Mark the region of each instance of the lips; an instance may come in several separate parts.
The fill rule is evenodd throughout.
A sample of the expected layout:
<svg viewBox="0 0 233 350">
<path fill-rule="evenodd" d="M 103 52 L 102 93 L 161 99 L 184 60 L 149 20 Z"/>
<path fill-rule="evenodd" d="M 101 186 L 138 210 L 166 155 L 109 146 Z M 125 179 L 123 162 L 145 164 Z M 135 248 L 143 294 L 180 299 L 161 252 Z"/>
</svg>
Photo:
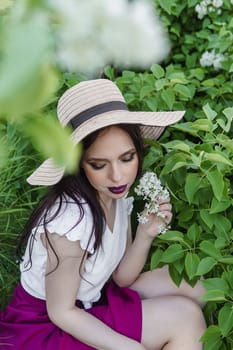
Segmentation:
<svg viewBox="0 0 233 350">
<path fill-rule="evenodd" d="M 125 192 L 125 191 L 127 187 L 127 185 L 122 185 L 124 186 L 114 187 L 110 187 L 108 188 L 110 192 L 114 193 L 115 194 L 120 194 L 124 192 Z"/>
</svg>

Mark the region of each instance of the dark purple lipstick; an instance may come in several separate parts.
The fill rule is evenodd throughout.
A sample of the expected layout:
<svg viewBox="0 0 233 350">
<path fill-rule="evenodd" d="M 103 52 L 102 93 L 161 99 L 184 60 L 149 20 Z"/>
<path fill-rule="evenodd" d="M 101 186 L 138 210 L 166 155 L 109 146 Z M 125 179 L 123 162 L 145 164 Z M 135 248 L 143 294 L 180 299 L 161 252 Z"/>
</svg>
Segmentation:
<svg viewBox="0 0 233 350">
<path fill-rule="evenodd" d="M 110 187 L 108 188 L 110 192 L 114 193 L 115 194 L 120 194 L 124 192 L 125 192 L 125 191 L 127 187 L 127 185 L 122 185 L 124 186 L 114 187 Z"/>
</svg>

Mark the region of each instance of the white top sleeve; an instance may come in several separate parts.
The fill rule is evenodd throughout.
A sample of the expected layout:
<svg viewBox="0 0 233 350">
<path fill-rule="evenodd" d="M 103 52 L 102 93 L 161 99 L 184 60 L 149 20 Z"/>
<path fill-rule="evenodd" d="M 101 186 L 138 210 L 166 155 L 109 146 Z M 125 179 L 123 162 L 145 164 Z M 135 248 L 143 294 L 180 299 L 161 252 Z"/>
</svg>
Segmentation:
<svg viewBox="0 0 233 350">
<path fill-rule="evenodd" d="M 89 206 L 85 203 L 82 205 L 83 209 L 83 214 L 80 210 L 76 203 L 70 201 L 68 202 L 63 202 L 58 215 L 53 219 L 46 225 L 47 229 L 50 233 L 55 233 L 61 236 L 65 236 L 71 241 L 80 241 L 80 245 L 83 250 L 87 249 L 89 253 L 93 254 L 94 250 L 94 245 L 95 239 L 92 233 L 93 220 Z M 58 204 L 55 205 L 49 214 L 49 218 L 52 218 L 56 212 L 58 208 Z M 44 232 L 44 228 L 42 224 L 40 224 L 37 229 L 37 233 L 41 233 Z"/>
</svg>

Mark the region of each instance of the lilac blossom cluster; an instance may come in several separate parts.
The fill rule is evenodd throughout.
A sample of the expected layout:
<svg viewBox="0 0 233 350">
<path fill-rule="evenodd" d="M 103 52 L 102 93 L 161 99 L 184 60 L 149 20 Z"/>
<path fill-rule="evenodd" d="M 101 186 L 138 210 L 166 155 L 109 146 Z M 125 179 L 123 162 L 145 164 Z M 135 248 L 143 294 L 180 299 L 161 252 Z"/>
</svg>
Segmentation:
<svg viewBox="0 0 233 350">
<path fill-rule="evenodd" d="M 205 51 L 202 55 L 200 59 L 200 63 L 202 67 L 208 67 L 212 66 L 216 69 L 221 69 L 222 67 L 222 60 L 223 62 L 225 58 L 223 54 L 217 53 L 216 54 L 215 50 L 211 50 L 213 51 Z"/>
<path fill-rule="evenodd" d="M 57 59 L 61 65 L 72 71 L 79 71 L 93 74 L 98 71 L 106 65 L 112 63 L 117 66 L 126 67 L 133 65 L 141 67 L 146 67 L 165 58 L 170 49 L 169 40 L 165 30 L 158 16 L 157 17 L 152 3 L 144 0 L 136 0 L 132 2 L 125 0 L 112 1 L 106 0 L 48 0 L 57 22 L 54 28 L 57 36 Z"/>
<path fill-rule="evenodd" d="M 164 217 L 162 213 L 159 212 L 159 206 L 158 202 L 160 199 L 165 200 L 170 198 L 169 193 L 167 189 L 162 186 L 160 181 L 155 173 L 151 172 L 146 172 L 142 177 L 139 182 L 138 186 L 136 186 L 134 190 L 137 195 L 142 197 L 142 199 L 146 201 L 144 210 L 140 213 L 137 213 L 138 222 L 143 224 L 148 221 L 148 215 L 155 213 L 162 218 Z M 160 233 L 166 232 L 168 228 L 166 225 L 161 225 L 160 229 Z"/>
<path fill-rule="evenodd" d="M 195 10 L 199 19 L 203 19 L 208 13 L 215 12 L 220 15 L 222 11 L 221 8 L 223 4 L 223 0 L 202 0 L 200 3 L 195 6 Z"/>
</svg>

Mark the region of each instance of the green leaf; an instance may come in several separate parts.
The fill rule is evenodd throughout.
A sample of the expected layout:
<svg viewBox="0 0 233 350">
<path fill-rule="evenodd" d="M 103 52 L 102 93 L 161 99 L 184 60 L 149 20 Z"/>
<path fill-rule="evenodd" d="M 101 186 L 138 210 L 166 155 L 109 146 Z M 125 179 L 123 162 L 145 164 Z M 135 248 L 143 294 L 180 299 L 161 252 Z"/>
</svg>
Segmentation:
<svg viewBox="0 0 233 350">
<path fill-rule="evenodd" d="M 213 110 L 211 108 L 209 104 L 207 102 L 207 104 L 203 106 L 203 110 L 207 118 L 212 121 L 213 120 L 214 120 L 217 115 L 217 113 Z"/>
<path fill-rule="evenodd" d="M 211 132 L 213 129 L 213 125 L 211 121 L 206 119 L 199 119 L 195 121 L 192 124 L 192 126 L 193 128 L 198 130 L 199 131 Z"/>
<path fill-rule="evenodd" d="M 166 263 L 170 263 L 182 258 L 184 256 L 184 252 L 182 246 L 179 244 L 173 244 L 169 246 L 163 254 L 161 258 L 161 261 Z"/>
<path fill-rule="evenodd" d="M 1 0 L 0 5 L 0 12 L 4 11 L 5 10 L 12 6 L 14 2 L 14 0 Z"/>
<path fill-rule="evenodd" d="M 204 333 L 201 338 L 201 341 L 204 342 L 204 350 L 221 350 L 222 346 L 221 336 L 221 332 L 218 326 L 212 325 L 207 328 L 207 329 Z"/>
<path fill-rule="evenodd" d="M 176 267 L 176 263 L 171 264 L 173 265 L 169 265 L 169 274 L 172 280 L 175 284 L 178 288 L 179 287 L 182 280 L 182 274 L 178 271 Z"/>
<path fill-rule="evenodd" d="M 191 77 L 194 77 L 198 79 L 198 80 L 202 80 L 204 77 L 204 73 L 203 69 L 199 68 L 194 68 L 196 69 L 191 69 L 190 71 Z"/>
<path fill-rule="evenodd" d="M 214 258 L 210 257 L 205 257 L 205 258 L 201 260 L 198 266 L 198 268 L 196 274 L 196 275 L 200 276 L 204 275 L 213 269 L 213 268 L 217 263 L 217 262 Z"/>
<path fill-rule="evenodd" d="M 114 80 L 115 78 L 115 71 L 113 67 L 108 65 L 109 66 L 104 67 L 104 72 L 105 76 L 111 80 Z"/>
<path fill-rule="evenodd" d="M 167 84 L 168 86 L 168 82 L 167 79 L 163 78 L 159 79 L 158 79 L 155 84 L 156 90 L 159 91 L 163 89 Z"/>
<path fill-rule="evenodd" d="M 186 78 L 184 73 L 182 72 L 176 72 L 172 71 L 171 73 L 167 73 L 166 76 L 170 81 L 173 84 L 187 84 L 189 82 Z"/>
<path fill-rule="evenodd" d="M 15 118 L 19 118 L 23 114 L 38 110 L 50 99 L 52 94 L 57 87 L 57 77 L 49 61 L 51 43 L 51 39 L 49 35 L 50 31 L 48 25 L 46 16 L 31 15 L 26 17 L 24 21 L 12 22 L 13 24 L 6 26 L 7 30 L 4 32 L 6 47 L 4 47 L 4 52 L 1 56 L 0 75 L 0 113 L 13 115 Z"/>
<path fill-rule="evenodd" d="M 159 65 L 158 64 L 154 64 L 151 66 L 151 70 L 154 76 L 158 79 L 162 78 L 163 76 L 164 78 L 165 73 L 164 69 Z"/>
<path fill-rule="evenodd" d="M 147 97 L 146 101 L 145 102 L 148 107 L 151 111 L 156 111 L 158 108 L 158 102 L 156 98 L 157 97 L 152 96 L 151 97 Z"/>
<path fill-rule="evenodd" d="M 227 107 L 229 108 L 225 108 L 223 111 L 223 113 L 229 121 L 232 121 L 233 117 L 233 107 Z"/>
<path fill-rule="evenodd" d="M 187 274 L 189 278 L 190 279 L 191 279 L 195 276 L 200 260 L 197 254 L 188 252 L 186 255 L 185 260 L 185 269 Z"/>
<path fill-rule="evenodd" d="M 222 215 L 216 214 L 211 216 L 213 216 L 213 218 L 214 224 L 219 233 L 226 235 L 229 231 L 230 230 L 232 225 L 231 226 L 231 221 L 226 217 Z"/>
<path fill-rule="evenodd" d="M 221 309 L 219 312 L 218 319 L 218 321 L 219 327 L 223 336 L 224 337 L 225 337 L 229 335 L 233 328 L 233 304 L 229 303 L 226 303 Z"/>
<path fill-rule="evenodd" d="M 168 89 L 163 90 L 161 94 L 161 96 L 164 102 L 167 104 L 168 108 L 172 110 L 175 100 L 175 96 L 173 91 L 171 91 L 173 90 L 168 88 Z"/>
<path fill-rule="evenodd" d="M 169 230 L 169 231 L 163 234 L 158 237 L 160 240 L 169 241 L 173 241 L 184 242 L 184 236 L 181 232 L 177 231 L 173 231 Z"/>
<path fill-rule="evenodd" d="M 169 14 L 171 14 L 171 10 L 173 1 L 169 0 L 158 0 L 159 5 Z"/>
<path fill-rule="evenodd" d="M 224 182 L 222 174 L 218 169 L 214 169 L 214 170 L 209 171 L 206 173 L 208 181 L 209 181 L 212 187 L 213 192 L 218 201 L 220 201 L 222 198 L 224 187 Z"/>
<path fill-rule="evenodd" d="M 207 160 L 212 161 L 210 162 L 220 163 L 228 165 L 233 166 L 232 162 L 223 156 L 219 154 L 215 153 L 208 153 L 204 152 L 204 158 Z"/>
<path fill-rule="evenodd" d="M 140 91 L 140 100 L 142 100 L 146 97 L 149 96 L 154 89 L 152 86 L 143 86 Z"/>
<path fill-rule="evenodd" d="M 229 289 L 227 282 L 222 278 L 215 277 L 211 278 L 208 278 L 201 281 L 202 285 L 204 286 L 207 291 L 212 290 L 220 290 L 224 292 L 225 293 L 227 293 Z"/>
<path fill-rule="evenodd" d="M 230 256 L 225 256 L 220 259 L 219 258 L 219 262 L 230 265 L 233 264 L 233 256 L 229 255 Z"/>
<path fill-rule="evenodd" d="M 189 227 L 187 233 L 188 238 L 194 243 L 196 243 L 200 238 L 200 227 L 195 223 Z"/>
<path fill-rule="evenodd" d="M 222 258 L 222 256 L 220 252 L 215 246 L 212 242 L 205 240 L 200 243 L 200 249 L 208 255 L 216 259 L 217 260 Z"/>
<path fill-rule="evenodd" d="M 158 265 L 160 261 L 161 257 L 163 253 L 164 252 L 160 249 L 156 249 L 156 250 L 152 255 L 150 263 L 150 268 L 151 270 L 155 269 Z"/>
<path fill-rule="evenodd" d="M 232 203 L 231 204 L 231 200 L 222 200 L 219 202 L 214 196 L 211 203 L 211 207 L 209 213 L 212 214 L 223 212 L 228 208 L 230 207 Z"/>
<path fill-rule="evenodd" d="M 188 153 L 190 153 L 190 146 L 186 143 L 179 140 L 172 140 L 174 141 L 170 141 L 163 145 L 166 149 L 177 150 L 182 151 Z"/>
<path fill-rule="evenodd" d="M 185 183 L 185 188 L 184 188 L 186 196 L 190 205 L 193 201 L 193 198 L 195 194 L 198 190 L 200 186 L 201 180 L 201 178 L 199 174 L 191 173 L 192 174 L 188 174 Z"/>
<path fill-rule="evenodd" d="M 186 166 L 187 162 L 185 156 L 182 154 L 177 154 L 171 157 L 167 160 L 165 165 L 161 173 L 162 175 L 167 174 L 169 174 L 176 169 L 178 169 L 182 167 Z"/>
<path fill-rule="evenodd" d="M 211 230 L 214 224 L 214 216 L 209 214 L 208 210 L 202 209 L 200 211 L 200 216 L 204 223 L 205 223 Z"/>
<path fill-rule="evenodd" d="M 188 133 L 195 136 L 198 136 L 198 130 L 194 129 L 193 127 L 193 123 L 190 122 L 182 123 L 181 122 L 177 124 L 172 127 L 178 130 L 182 131 L 186 133 Z"/>
<path fill-rule="evenodd" d="M 225 301 L 227 300 L 225 296 L 225 293 L 223 291 L 219 290 L 211 290 L 209 291 L 203 295 L 202 300 L 209 301 Z"/>
<path fill-rule="evenodd" d="M 47 116 L 47 118 L 43 118 L 39 116 L 34 118 L 27 119 L 24 126 L 24 133 L 31 138 L 34 145 L 39 151 L 43 156 L 44 158 L 48 158 L 52 157 L 58 166 L 65 167 L 67 172 L 69 173 L 77 170 L 78 165 L 81 154 L 81 144 L 75 145 L 72 141 L 70 136 L 70 132 L 66 129 L 62 128 L 59 122 Z"/>
<path fill-rule="evenodd" d="M 215 247 L 221 250 L 221 249 L 226 247 L 228 244 L 226 238 L 222 237 L 218 237 L 215 242 Z"/>
<path fill-rule="evenodd" d="M 180 84 L 176 84 L 173 89 L 176 92 L 182 97 L 186 100 L 188 100 L 192 98 L 193 94 L 191 90 L 186 86 Z"/>
</svg>

